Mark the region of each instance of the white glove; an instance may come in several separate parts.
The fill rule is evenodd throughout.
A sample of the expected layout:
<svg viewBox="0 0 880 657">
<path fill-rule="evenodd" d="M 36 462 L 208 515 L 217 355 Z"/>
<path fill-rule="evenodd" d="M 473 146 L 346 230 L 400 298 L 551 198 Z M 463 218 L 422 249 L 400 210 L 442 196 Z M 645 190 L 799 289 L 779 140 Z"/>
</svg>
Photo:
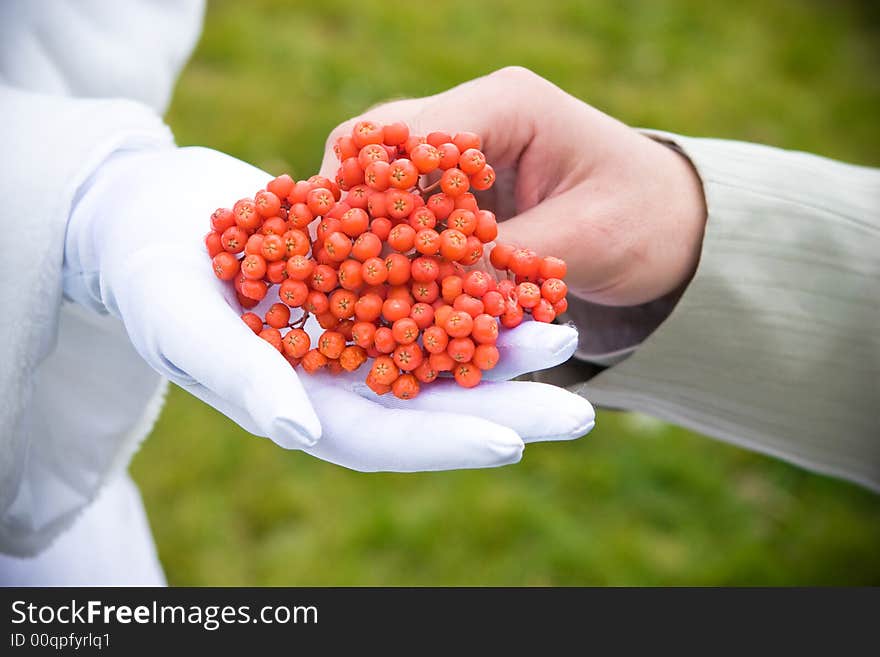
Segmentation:
<svg viewBox="0 0 880 657">
<path fill-rule="evenodd" d="M 284 448 L 300 448 L 320 458 L 358 470 L 412 471 L 494 466 L 519 461 L 525 441 L 576 438 L 591 429 L 595 415 L 588 401 L 554 386 L 523 382 L 484 383 L 473 389 L 462 389 L 451 383 L 434 383 L 413 400 L 401 401 L 389 395 L 378 397 L 362 383 L 366 370 L 334 377 L 323 374 L 298 376 L 285 359 L 240 320 L 241 309 L 230 286 L 214 276 L 203 242 L 211 212 L 263 188 L 271 175 L 219 152 L 200 148 L 120 152 L 103 164 L 79 194 L 68 227 L 65 252 L 65 292 L 72 299 L 121 318 L 137 351 L 153 368 L 257 435 L 269 437 Z M 576 333 L 573 328 L 529 322 L 502 334 L 498 346 L 502 359 L 493 376 L 506 378 L 566 361 L 576 348 Z"/>
</svg>

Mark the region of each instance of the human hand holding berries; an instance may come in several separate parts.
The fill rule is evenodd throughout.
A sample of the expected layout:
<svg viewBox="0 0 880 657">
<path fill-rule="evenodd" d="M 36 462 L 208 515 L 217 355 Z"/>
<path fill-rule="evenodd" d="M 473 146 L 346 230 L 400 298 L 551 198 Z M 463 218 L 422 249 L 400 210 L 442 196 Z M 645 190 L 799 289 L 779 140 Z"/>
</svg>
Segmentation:
<svg viewBox="0 0 880 657">
<path fill-rule="evenodd" d="M 275 248 L 265 248 L 269 235 L 277 233 L 270 218 L 268 233 L 245 235 L 242 256 L 258 255 L 267 262 L 264 273 L 258 258 L 249 275 L 231 285 L 220 279 L 241 264 L 221 261 L 212 268 L 204 251 L 219 247 L 228 253 L 240 250 L 242 236 L 235 233 L 222 212 L 213 219 L 221 238 L 204 243 L 205 220 L 215 209 L 265 186 L 270 175 L 209 149 L 172 149 L 118 154 L 84 188 L 68 224 L 65 269 L 84 281 L 77 301 L 120 317 L 136 349 L 154 368 L 256 434 L 268 436 L 285 447 L 299 447 L 316 456 L 358 470 L 416 471 L 504 465 L 519 460 L 525 440 L 577 438 L 591 428 L 593 413 L 588 403 L 570 393 L 540 384 L 504 382 L 485 383 L 474 391 L 438 384 L 436 390 L 409 401 L 386 395 L 379 401 L 363 380 L 363 371 L 348 375 L 345 364 L 355 368 L 361 354 L 344 350 L 338 354 L 339 376 L 319 374 L 301 377 L 278 352 L 279 346 L 296 358 L 307 334 L 313 346 L 325 330 L 312 321 L 305 331 L 280 333 L 277 327 L 299 318 L 272 307 L 285 292 L 297 307 L 301 296 L 319 320 L 330 311 L 330 295 L 296 285 L 334 268 L 296 257 L 302 247 L 295 232 L 282 240 L 291 253 L 283 272 L 276 271 Z M 493 371 L 503 378 L 566 360 L 573 349 L 573 331 L 537 348 L 498 342 L 498 349 L 518 353 Z M 286 221 L 305 230 L 326 201 L 317 195 L 291 207 Z M 257 225 L 258 201 L 272 202 L 255 194 L 251 203 L 239 203 L 233 222 L 246 233 Z M 253 310 L 259 323 L 242 319 L 241 292 L 249 299 L 265 295 Z M 273 299 L 261 274 L 279 286 Z M 369 256 L 374 246 L 360 244 L 358 253 Z M 301 361 L 328 359 L 319 351 Z M 336 231 L 322 225 L 324 238 Z"/>
<path fill-rule="evenodd" d="M 471 81 L 435 96 L 391 102 L 344 123 L 330 135 L 321 172 L 332 176 L 335 170 L 333 144 L 358 121 L 388 122 L 396 119 L 407 123 L 414 132 L 444 130 L 451 134 L 468 130 L 482 137 L 482 151 L 497 172 L 499 183 L 479 201 L 498 215 L 500 244 L 525 245 L 539 253 L 562 257 L 568 264 L 566 282 L 571 293 L 589 301 L 610 306 L 629 306 L 649 302 L 674 293 L 688 283 L 698 262 L 706 213 L 700 182 L 688 162 L 681 155 L 578 100 L 528 70 L 513 67 Z M 481 163 L 478 156 L 471 166 L 476 167 Z"/>
</svg>

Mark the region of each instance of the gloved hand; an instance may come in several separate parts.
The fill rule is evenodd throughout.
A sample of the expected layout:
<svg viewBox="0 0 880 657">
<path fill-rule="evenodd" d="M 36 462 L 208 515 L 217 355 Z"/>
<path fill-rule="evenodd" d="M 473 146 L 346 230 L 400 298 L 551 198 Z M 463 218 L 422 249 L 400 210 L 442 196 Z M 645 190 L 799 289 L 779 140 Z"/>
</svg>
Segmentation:
<svg viewBox="0 0 880 657">
<path fill-rule="evenodd" d="M 524 441 L 577 438 L 591 428 L 594 415 L 588 401 L 553 386 L 520 382 L 487 383 L 470 390 L 437 383 L 412 402 L 375 396 L 363 383 L 363 372 L 340 376 L 308 375 L 301 376 L 267 343 L 259 338 L 239 319 L 241 309 L 231 288 L 214 276 L 202 241 L 212 212 L 254 192 L 271 180 L 269 174 L 221 153 L 201 148 L 119 152 L 99 168 L 78 195 L 68 227 L 65 252 L 65 293 L 75 300 L 121 318 L 137 351 L 153 368 L 255 434 L 268 437 L 284 448 L 300 448 L 318 457 L 358 470 L 415 471 L 503 465 L 520 459 Z M 498 345 L 505 363 L 495 373 L 510 376 L 566 361 L 576 346 L 576 332 L 568 327 L 528 323 L 506 334 Z"/>
</svg>

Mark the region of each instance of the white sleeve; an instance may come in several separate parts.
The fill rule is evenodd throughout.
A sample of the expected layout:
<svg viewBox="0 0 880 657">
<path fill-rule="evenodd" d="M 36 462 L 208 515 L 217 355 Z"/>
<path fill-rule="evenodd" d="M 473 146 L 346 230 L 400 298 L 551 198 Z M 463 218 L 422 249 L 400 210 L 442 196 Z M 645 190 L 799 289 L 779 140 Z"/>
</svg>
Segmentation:
<svg viewBox="0 0 880 657">
<path fill-rule="evenodd" d="M 12 87 L 61 96 L 92 98 L 124 98 L 139 101 L 163 115 L 167 108 L 177 76 L 189 57 L 200 33 L 204 10 L 204 0 L 126 0 L 119 2 L 104 0 L 53 0 L 49 3 L 30 0 L 4 0 L 0 5 L 0 80 Z"/>
<path fill-rule="evenodd" d="M 673 143 L 691 159 L 703 182 L 709 216 L 698 271 L 670 315 L 624 359 L 575 389 L 599 405 L 642 411 L 735 444 L 764 452 L 880 490 L 880 226 L 880 171 L 810 155 L 746 143 L 654 133 L 654 137 Z"/>
<path fill-rule="evenodd" d="M 117 3 L 94 0 L 58 0 L 52 3 L 6 0 L 0 4 L 0 144 L 4 153 L 0 169 L 0 192 L 5 200 L 0 215 L 0 229 L 8 241 L 0 287 L 0 501 L 0 552 L 24 556 L 42 551 L 91 502 L 108 479 L 123 469 L 157 416 L 167 384 L 137 355 L 118 320 L 88 311 L 62 299 L 62 262 L 66 224 L 78 190 L 116 149 L 173 145 L 173 138 L 159 116 L 168 103 L 174 83 L 200 32 L 204 0 L 133 0 Z"/>
</svg>

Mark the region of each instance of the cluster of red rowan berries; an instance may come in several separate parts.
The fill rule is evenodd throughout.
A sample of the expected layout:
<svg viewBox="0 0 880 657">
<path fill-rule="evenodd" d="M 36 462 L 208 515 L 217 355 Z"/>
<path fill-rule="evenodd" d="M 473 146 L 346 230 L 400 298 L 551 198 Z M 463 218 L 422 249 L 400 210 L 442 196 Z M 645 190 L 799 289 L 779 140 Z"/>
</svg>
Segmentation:
<svg viewBox="0 0 880 657">
<path fill-rule="evenodd" d="M 497 245 L 489 255 L 498 275 L 472 267 L 483 260 L 484 246 L 497 238 L 496 216 L 480 208 L 471 190 L 487 190 L 494 184 L 495 174 L 482 152 L 480 138 L 473 133 L 412 135 L 405 123 L 382 125 L 363 120 L 333 145 L 340 164 L 335 181 L 318 175 L 299 182 L 285 174 L 273 179 L 252 198 L 239 199 L 232 208 L 216 209 L 205 241 L 217 277 L 233 283 L 241 307 L 252 310 L 276 284 L 279 300 L 262 316 L 246 311 L 241 318 L 257 334 L 275 347 L 291 364 L 309 373 L 355 371 L 370 358 L 374 360 L 365 381 L 378 395 L 391 392 L 403 400 L 417 396 L 421 387 L 448 372 L 464 387 L 474 387 L 498 361 L 498 327 L 517 327 L 528 312 L 536 321 L 551 322 L 566 309 L 565 261 L 509 245 Z M 314 346 L 303 326 L 312 314 L 324 330 Z M 291 323 L 291 308 L 302 308 L 302 318 Z M 419 183 L 433 179 L 433 183 L 421 188 Z"/>
</svg>

